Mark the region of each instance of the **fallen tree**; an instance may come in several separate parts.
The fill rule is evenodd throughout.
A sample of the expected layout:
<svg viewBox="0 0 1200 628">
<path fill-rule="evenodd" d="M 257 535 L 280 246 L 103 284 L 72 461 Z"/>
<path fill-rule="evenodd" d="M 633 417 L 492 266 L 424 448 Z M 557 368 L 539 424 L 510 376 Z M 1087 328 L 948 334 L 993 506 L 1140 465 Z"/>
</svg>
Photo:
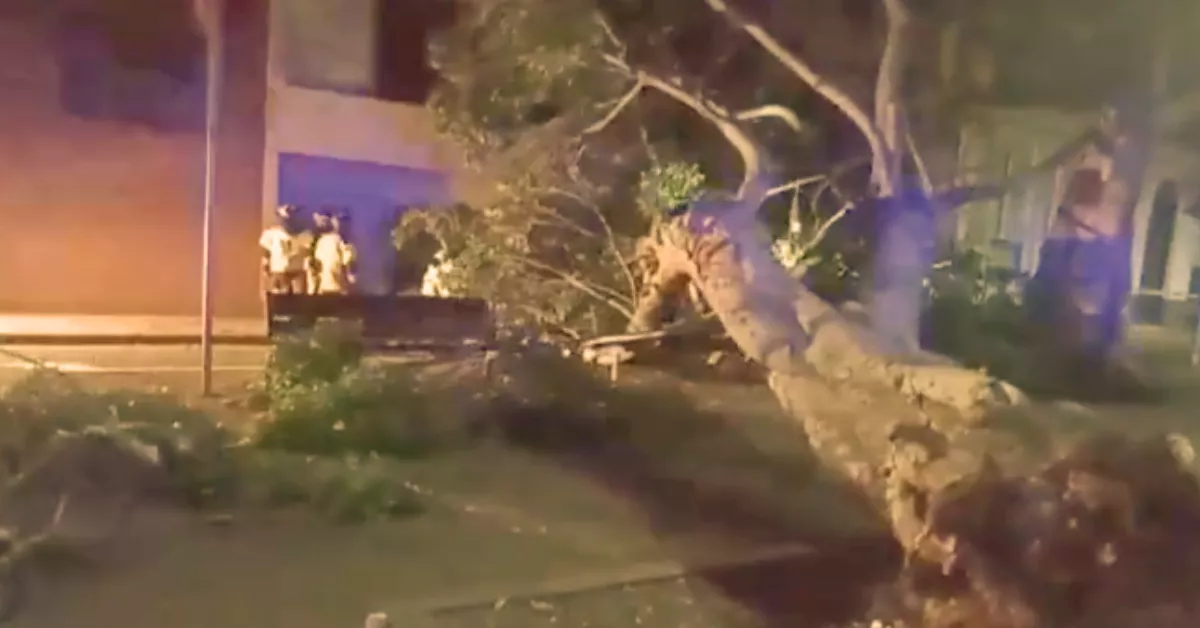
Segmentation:
<svg viewBox="0 0 1200 628">
<path fill-rule="evenodd" d="M 736 194 L 701 199 L 683 213 L 662 219 L 638 248 L 654 258 L 638 309 L 633 318 L 649 328 L 629 337 L 630 343 L 655 332 L 654 322 L 665 320 L 659 309 L 683 300 L 695 288 L 743 354 L 767 369 L 769 386 L 785 410 L 804 429 L 816 454 L 830 467 L 841 472 L 886 521 L 907 556 L 904 578 L 910 598 L 928 625 L 1015 628 L 1050 626 L 1187 626 L 1192 584 L 1200 581 L 1200 546 L 1191 531 L 1200 521 L 1200 485 L 1187 469 L 1194 456 L 1189 442 L 1175 437 L 1138 441 L 1104 434 L 1058 415 L 1041 413 L 1014 387 L 940 356 L 916 350 L 896 351 L 896 344 L 879 338 L 866 319 L 843 313 L 810 292 L 777 262 L 757 221 L 758 209 L 773 187 L 755 142 L 735 119 L 670 83 L 640 73 L 638 81 L 673 98 L 713 124 L 740 154 L 746 172 Z"/>
<path fill-rule="evenodd" d="M 1096 434 L 1094 426 L 1040 411 L 1010 385 L 915 347 L 915 313 L 927 264 L 916 238 L 900 238 L 894 297 L 873 303 L 875 317 L 890 315 L 879 303 L 893 303 L 902 328 L 883 331 L 824 302 L 786 272 L 773 257 L 756 219 L 761 204 L 774 191 L 789 187 L 769 181 L 765 155 L 745 129 L 753 121 L 768 118 L 801 128 L 786 106 L 768 106 L 739 111 L 720 106 L 674 70 L 656 70 L 639 60 L 599 12 L 600 32 L 573 39 L 587 44 L 550 64 L 540 49 L 528 62 L 611 72 L 628 82 L 628 90 L 587 133 L 598 133 L 644 91 L 653 91 L 693 111 L 728 141 L 741 157 L 745 176 L 735 194 L 701 200 L 680 214 L 660 217 L 637 249 L 651 257 L 652 274 L 642 284 L 627 339 L 590 346 L 632 346 L 660 330 L 665 310 L 685 300 L 693 287 L 743 353 L 766 369 L 771 390 L 830 468 L 841 472 L 889 526 L 908 557 L 904 578 L 930 626 L 996 627 L 1188 625 L 1191 591 L 1200 580 L 1200 549 L 1193 538 L 1200 522 L 1200 490 L 1190 472 L 1191 445 L 1179 439 L 1133 440 Z M 922 202 L 941 212 L 1012 185 L 946 189 L 934 184 L 912 144 L 898 94 L 912 28 L 901 2 L 884 2 L 891 20 L 871 111 L 779 43 L 764 28 L 718 0 L 706 2 L 848 118 L 861 133 L 871 154 L 872 193 L 854 211 L 920 212 Z M 1078 150 L 1073 142 L 1032 173 L 1052 170 Z M 919 194 L 909 196 L 908 170 L 924 171 Z M 500 23 L 491 13 L 479 12 L 480 24 Z M 499 159 L 529 169 L 533 159 Z M 542 15 L 537 11 L 515 11 L 522 17 Z M 541 147 L 532 131 L 527 146 Z"/>
<path fill-rule="evenodd" d="M 686 213 L 662 223 L 646 244 L 657 258 L 655 284 L 674 291 L 695 285 L 741 351 L 768 370 L 770 387 L 783 407 L 805 429 L 814 451 L 831 467 L 841 471 L 885 518 L 908 557 L 905 576 L 930 625 L 1004 627 L 1130 625 L 1183 625 L 1189 611 L 1188 587 L 1200 574 L 1200 545 L 1187 530 L 1200 523 L 1200 488 L 1186 468 L 1193 454 L 1185 440 L 1166 438 L 1141 442 L 1096 434 L 1059 416 L 1040 416 L 1017 390 L 980 372 L 962 368 L 944 357 L 922 353 L 891 354 L 880 347 L 869 328 L 819 299 L 792 278 L 771 256 L 755 225 L 755 215 L 767 186 L 754 155 L 747 153 L 748 174 L 740 196 L 699 201 Z"/>
</svg>

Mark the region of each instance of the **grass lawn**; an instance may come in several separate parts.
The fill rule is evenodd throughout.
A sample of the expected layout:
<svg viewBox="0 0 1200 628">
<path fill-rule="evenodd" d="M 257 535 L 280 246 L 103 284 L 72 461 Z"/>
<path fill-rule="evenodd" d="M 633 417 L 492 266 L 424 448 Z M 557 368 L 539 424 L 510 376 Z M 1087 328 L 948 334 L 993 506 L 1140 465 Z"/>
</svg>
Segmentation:
<svg viewBox="0 0 1200 628">
<path fill-rule="evenodd" d="M 497 438 L 397 466 L 396 472 L 423 495 L 429 510 L 409 520 L 338 526 L 295 511 L 236 514 L 231 525 L 213 526 L 181 512 L 147 511 L 93 563 L 61 570 L 36 582 L 29 608 L 11 624 L 16 628 L 76 628 L 80 626 L 266 628 L 329 628 L 360 625 L 367 612 L 384 611 L 395 617 L 396 627 L 657 627 L 738 628 L 763 625 L 818 626 L 853 607 L 855 565 L 845 558 L 811 557 L 732 572 L 683 577 L 669 575 L 571 593 L 539 593 L 539 586 L 586 574 L 616 573 L 648 563 L 696 564 L 715 554 L 748 552 L 799 538 L 861 537 L 865 527 L 825 482 L 765 388 L 729 384 L 671 382 L 723 420 L 688 424 L 662 416 L 636 417 L 635 430 L 653 446 L 642 454 L 601 466 L 586 457 L 513 446 Z M 1186 338 L 1138 330 L 1139 358 L 1171 390 L 1167 404 L 1089 408 L 1062 403 L 1046 411 L 1078 414 L 1081 424 L 1100 424 L 1130 432 L 1178 431 L 1200 443 L 1200 380 L 1186 363 Z"/>
</svg>

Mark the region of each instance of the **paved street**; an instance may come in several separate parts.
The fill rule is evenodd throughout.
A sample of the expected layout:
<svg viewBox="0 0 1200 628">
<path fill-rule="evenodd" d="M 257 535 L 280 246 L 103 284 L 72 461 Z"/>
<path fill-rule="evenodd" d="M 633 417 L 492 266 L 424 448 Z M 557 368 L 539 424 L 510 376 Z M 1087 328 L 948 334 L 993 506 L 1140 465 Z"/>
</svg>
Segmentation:
<svg viewBox="0 0 1200 628">
<path fill-rule="evenodd" d="M 182 393 L 199 391 L 200 381 L 200 347 L 192 345 L 41 346 L 21 345 L 0 345 L 0 387 L 7 386 L 25 375 L 39 363 L 44 363 L 77 377 L 90 384 L 139 388 L 167 387 Z M 259 376 L 266 359 L 267 346 L 214 346 L 214 384 L 218 391 L 232 387 L 239 387 Z"/>
<path fill-rule="evenodd" d="M 175 336 L 198 336 L 202 326 L 198 317 L 178 316 L 112 316 L 86 315 L 0 314 L 0 336 L 12 337 L 33 336 L 57 337 L 116 336 L 156 338 Z M 213 320 L 213 332 L 216 336 L 259 337 L 265 335 L 265 321 L 261 318 L 228 318 L 220 317 Z"/>
</svg>

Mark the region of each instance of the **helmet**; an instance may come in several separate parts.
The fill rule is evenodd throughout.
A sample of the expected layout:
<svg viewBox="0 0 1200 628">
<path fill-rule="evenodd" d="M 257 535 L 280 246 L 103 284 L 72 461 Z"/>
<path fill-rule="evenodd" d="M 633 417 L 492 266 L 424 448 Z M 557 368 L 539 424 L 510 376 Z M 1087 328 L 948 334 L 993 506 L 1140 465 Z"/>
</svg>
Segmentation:
<svg viewBox="0 0 1200 628">
<path fill-rule="evenodd" d="M 289 204 L 282 204 L 276 210 L 276 214 L 279 218 L 288 219 L 294 217 L 296 210 L 296 206 Z"/>
</svg>

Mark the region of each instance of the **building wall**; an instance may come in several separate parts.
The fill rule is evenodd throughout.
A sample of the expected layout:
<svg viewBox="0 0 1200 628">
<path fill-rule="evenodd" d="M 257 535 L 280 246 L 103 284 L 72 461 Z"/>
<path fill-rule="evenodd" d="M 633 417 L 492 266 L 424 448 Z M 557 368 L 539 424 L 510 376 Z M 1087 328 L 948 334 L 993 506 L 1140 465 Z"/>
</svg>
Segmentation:
<svg viewBox="0 0 1200 628">
<path fill-rule="evenodd" d="M 405 102 L 380 98 L 393 85 L 382 85 L 384 77 L 394 73 L 415 87 L 390 95 L 419 100 L 421 72 L 402 72 L 380 67 L 379 49 L 404 52 L 401 67 L 424 68 L 423 29 L 408 27 L 387 35 L 417 38 L 418 45 L 392 46 L 379 38 L 380 3 L 369 0 L 295 0 L 272 3 L 268 69 L 267 122 L 262 185 L 263 213 L 266 220 L 280 202 L 313 208 L 331 206 L 348 211 L 353 219 L 350 235 L 359 252 L 358 289 L 370 293 L 388 292 L 392 287 L 395 254 L 391 233 L 399 210 L 448 204 L 465 196 L 453 188 L 461 181 L 457 152 L 438 135 L 432 114 L 421 102 Z"/>
<path fill-rule="evenodd" d="M 1134 252 L 1133 269 L 1135 282 L 1140 280 L 1146 245 L 1146 239 L 1155 192 L 1162 181 L 1170 179 L 1177 183 L 1180 198 L 1175 220 L 1174 234 L 1168 249 L 1167 266 L 1163 295 L 1167 300 L 1182 300 L 1188 297 L 1191 272 L 1193 267 L 1200 266 L 1200 224 L 1195 217 L 1185 214 L 1184 209 L 1195 202 L 1200 190 L 1200 156 L 1165 144 L 1160 146 L 1147 170 L 1141 198 L 1135 214 Z"/>
<path fill-rule="evenodd" d="M 198 312 L 201 274 L 200 253 L 205 143 L 202 130 L 204 75 L 151 93 L 147 99 L 173 99 L 169 107 L 158 101 L 141 104 L 163 106 L 178 114 L 178 124 L 159 125 L 118 119 L 101 111 L 79 116 L 64 105 L 64 90 L 79 88 L 63 72 L 61 1 L 6 0 L 6 10 L 0 12 L 0 58 L 21 61 L 0 67 L 0 251 L 0 312 L 128 314 L 193 314 Z M 256 239 L 260 228 L 266 19 L 262 0 L 231 0 L 227 23 L 227 70 L 219 134 L 217 211 L 214 270 L 217 315 L 251 315 L 259 313 Z M 174 0 L 142 0 L 146 10 Z M 202 53 L 193 62 L 202 68 Z"/>
<path fill-rule="evenodd" d="M 264 149 L 263 209 L 267 216 L 278 203 L 280 155 L 293 154 L 366 163 L 440 174 L 446 181 L 445 190 L 430 190 L 423 202 L 429 204 L 449 202 L 455 195 L 448 188 L 456 170 L 457 153 L 439 137 L 430 111 L 420 102 L 400 102 L 378 99 L 380 70 L 376 51 L 381 47 L 373 21 L 381 17 L 376 10 L 382 3 L 370 0 L 277 0 L 271 4 L 270 13 L 266 141 Z M 412 59 L 408 65 L 421 65 L 424 59 Z M 409 34 L 422 38 L 422 31 Z M 349 37 L 351 31 L 366 31 Z"/>
<path fill-rule="evenodd" d="M 1135 211 L 1133 253 L 1131 261 L 1135 292 L 1138 292 L 1147 243 L 1146 239 L 1155 191 L 1160 182 L 1170 178 L 1178 184 L 1180 205 L 1168 251 L 1167 267 L 1163 290 L 1154 297 L 1166 300 L 1165 309 L 1191 312 L 1195 306 L 1189 298 L 1189 285 L 1193 267 L 1200 266 L 1200 220 L 1183 212 L 1200 197 L 1200 155 L 1163 142 L 1157 146 L 1146 173 L 1141 197 Z M 993 112 L 988 124 L 970 137 L 965 167 L 983 178 L 997 178 L 1003 175 L 1005 157 L 1012 157 L 1014 172 L 1029 167 L 1079 133 L 1089 121 L 1078 117 L 1040 110 L 1024 111 Z M 982 203 L 960 209 L 963 226 L 959 239 L 972 247 L 986 247 L 998 239 L 1021 245 L 1021 270 L 1033 273 L 1038 261 L 1038 252 L 1055 204 L 1055 182 L 1053 176 L 1047 176 L 1008 198 L 1001 211 L 999 202 Z M 1169 314 L 1166 318 L 1177 319 L 1181 317 Z"/>
</svg>

